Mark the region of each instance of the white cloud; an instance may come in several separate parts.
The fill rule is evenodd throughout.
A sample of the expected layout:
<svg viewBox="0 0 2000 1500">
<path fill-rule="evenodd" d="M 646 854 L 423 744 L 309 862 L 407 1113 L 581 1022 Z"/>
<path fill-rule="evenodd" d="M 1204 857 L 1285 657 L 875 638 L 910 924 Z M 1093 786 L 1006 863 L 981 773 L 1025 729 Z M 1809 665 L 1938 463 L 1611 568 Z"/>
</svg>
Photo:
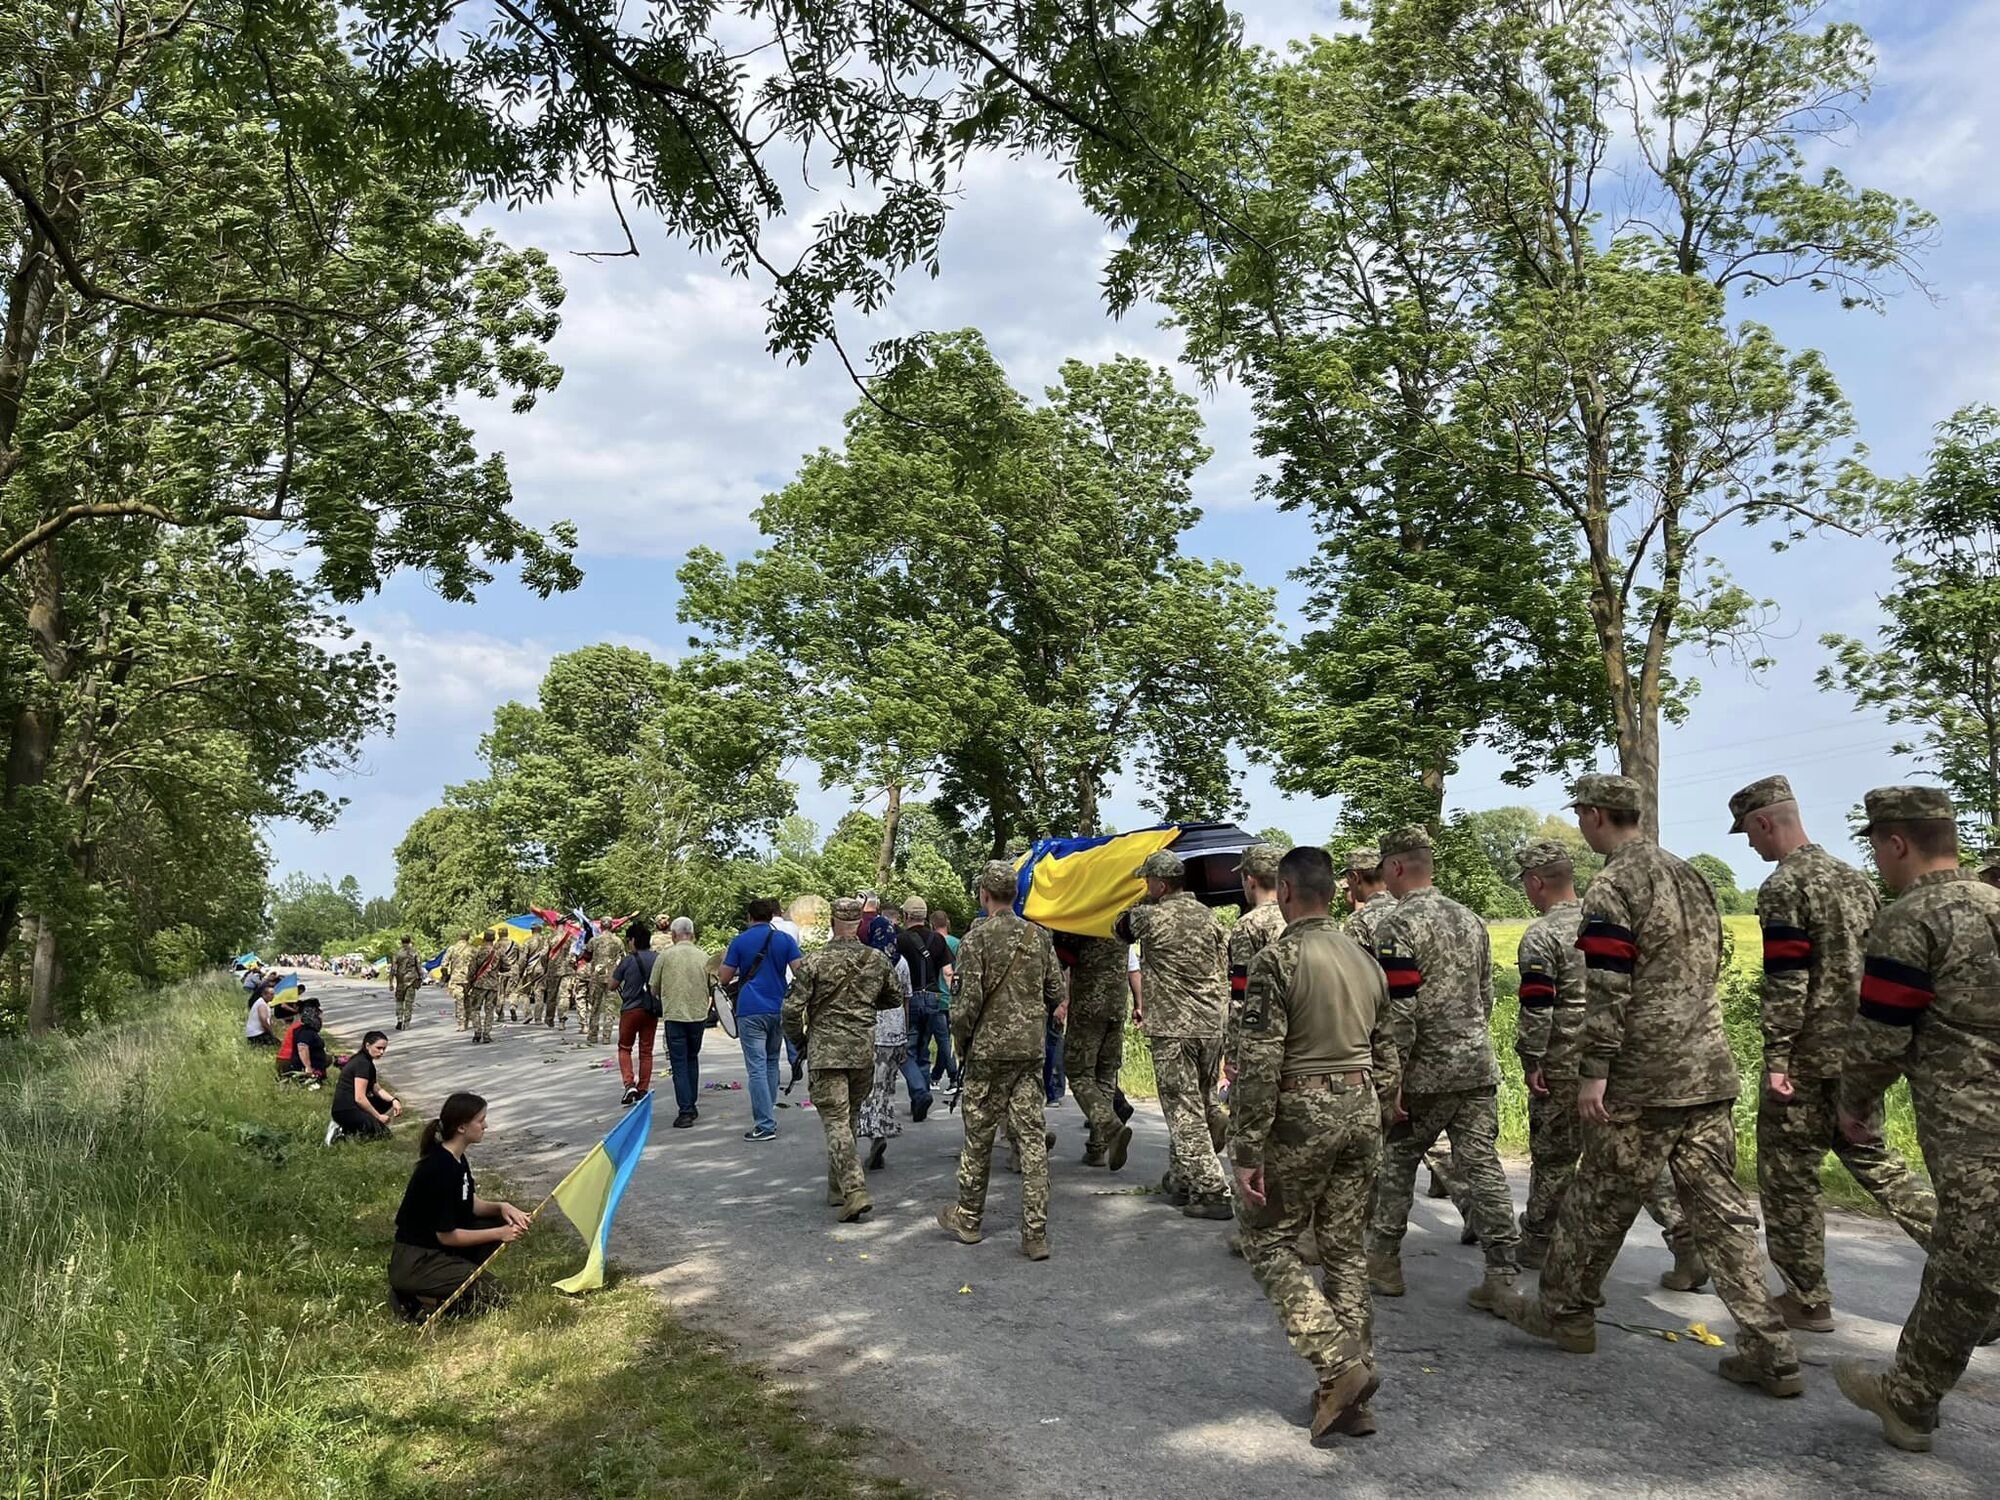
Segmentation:
<svg viewBox="0 0 2000 1500">
<path fill-rule="evenodd" d="M 1849 169 L 1855 180 L 1909 195 L 1943 216 L 2000 211 L 2000 179 L 1991 169 L 1991 143 L 2000 130 L 2000 97 L 1991 84 L 2000 67 L 2000 0 L 1970 0 L 1944 16 L 1934 14 L 1939 7 L 1862 7 L 1861 22 L 1877 33 L 1879 63 L 1874 101 L 1861 113 Z M 1922 31 L 1898 32 L 1890 29 L 1929 9 Z"/>
</svg>

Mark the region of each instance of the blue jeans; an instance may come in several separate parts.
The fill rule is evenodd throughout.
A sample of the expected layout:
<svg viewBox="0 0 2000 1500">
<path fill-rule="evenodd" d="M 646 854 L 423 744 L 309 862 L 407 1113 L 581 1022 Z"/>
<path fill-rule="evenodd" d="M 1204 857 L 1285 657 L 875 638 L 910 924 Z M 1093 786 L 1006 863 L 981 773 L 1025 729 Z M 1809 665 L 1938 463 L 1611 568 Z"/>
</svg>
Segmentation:
<svg viewBox="0 0 2000 1500">
<path fill-rule="evenodd" d="M 746 1086 L 749 1094 L 755 1129 L 775 1132 L 774 1108 L 778 1082 L 778 1061 L 781 1055 L 783 1039 L 779 1012 L 738 1017 L 738 1028 L 747 1074 Z"/>
<path fill-rule="evenodd" d="M 908 1092 L 912 1108 L 920 1101 L 927 1101 L 932 1095 L 932 1085 L 925 1066 L 906 1048 L 900 1067 L 900 1072 Z"/>
<path fill-rule="evenodd" d="M 1064 1039 L 1061 1029 L 1050 1020 L 1045 1031 L 1045 1053 L 1043 1075 L 1044 1094 L 1048 1105 L 1058 1104 L 1064 1095 L 1066 1082 L 1064 1063 Z"/>
<path fill-rule="evenodd" d="M 935 994 L 912 995 L 909 1007 L 909 1056 L 931 1082 L 948 1074 L 956 1086 L 960 1080 L 960 1069 L 953 1052 L 948 1011 L 939 1005 Z M 937 1045 L 937 1059 L 934 1065 L 931 1059 L 931 1044 L 934 1038 Z"/>
<path fill-rule="evenodd" d="M 666 1046 L 677 1106 L 680 1113 L 691 1114 L 697 1110 L 699 1093 L 699 1055 L 706 1023 L 667 1020 L 663 1023 L 666 1035 Z"/>
</svg>

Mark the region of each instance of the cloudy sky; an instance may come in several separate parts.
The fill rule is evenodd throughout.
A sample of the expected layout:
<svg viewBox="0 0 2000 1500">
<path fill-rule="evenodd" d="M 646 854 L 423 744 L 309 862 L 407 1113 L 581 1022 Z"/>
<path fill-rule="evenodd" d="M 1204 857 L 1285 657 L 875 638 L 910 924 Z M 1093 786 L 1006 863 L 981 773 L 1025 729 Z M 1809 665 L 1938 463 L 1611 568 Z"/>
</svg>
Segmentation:
<svg viewBox="0 0 2000 1500">
<path fill-rule="evenodd" d="M 637 220 L 642 258 L 593 262 L 571 253 L 616 246 L 616 229 L 600 205 L 583 200 L 491 217 L 511 242 L 540 244 L 559 259 L 570 290 L 555 354 L 567 371 L 560 389 L 523 418 L 498 405 L 472 413 L 486 445 L 507 455 L 521 515 L 538 523 L 566 516 L 579 524 L 584 584 L 546 603 L 503 577 L 473 606 L 446 605 L 413 579 L 400 579 L 352 617 L 399 668 L 398 730 L 331 787 L 352 803 L 334 829 L 318 835 L 288 824 L 269 830 L 278 871 L 355 875 L 371 895 L 392 890 L 396 841 L 447 784 L 478 773 L 477 741 L 498 702 L 531 697 L 549 656 L 606 638 L 670 655 L 681 645 L 673 570 L 689 546 L 706 542 L 733 558 L 755 549 L 754 505 L 787 480 L 801 455 L 836 439 L 854 391 L 831 358 L 787 368 L 764 354 L 762 290 L 724 275 Z M 1942 220 L 1924 269 L 1933 295 L 1905 292 L 1879 317 L 1801 294 L 1754 307 L 1790 345 L 1822 348 L 1858 411 L 1863 438 L 1886 473 L 1919 467 L 1933 426 L 1965 401 L 2000 399 L 2000 175 L 1991 170 L 1991 143 L 2000 137 L 2000 0 L 1857 0 L 1828 7 L 1861 20 L 1881 53 L 1875 91 L 1837 157 L 1853 180 L 1915 197 Z M 1755 859 L 1725 835 L 1727 794 L 1755 776 L 1786 770 L 1829 841 L 1863 788 L 1914 774 L 1889 756 L 1890 731 L 1813 685 L 1823 631 L 1869 634 L 1890 572 L 1880 544 L 1829 538 L 1775 557 L 1753 540 L 1731 546 L 1724 556 L 1746 587 L 1777 602 L 1773 670 L 1754 682 L 1729 663 L 1681 662 L 1702 687 L 1690 723 L 1666 737 L 1662 788 L 1664 840 L 1684 852 L 1719 852 L 1751 879 Z M 1019 388 L 1038 392 L 1065 358 L 1131 353 L 1176 365 L 1177 342 L 1144 312 L 1113 321 L 1097 292 L 1110 239 L 1048 166 L 990 160 L 973 169 L 945 239 L 942 276 L 908 283 L 887 314 L 847 332 L 853 346 L 910 330 L 980 327 Z M 1311 543 L 1309 527 L 1257 500 L 1247 400 L 1225 387 L 1203 401 L 1214 457 L 1197 482 L 1205 517 L 1188 541 L 1193 554 L 1230 557 L 1278 593 L 1287 628 L 1299 629 L 1300 594 L 1285 575 Z M 1302 841 L 1326 836 L 1333 807 L 1280 794 L 1252 768 L 1249 826 L 1283 825 Z M 1334 26 L 1335 3 L 1259 0 L 1245 10 L 1252 38 L 1271 46 Z M 1523 795 L 1501 785 L 1492 759 L 1474 755 L 1449 788 L 1453 808 L 1525 802 L 1554 811 L 1562 789 L 1550 783 Z M 825 828 L 852 803 L 800 765 L 802 808 Z M 1106 816 L 1128 827 L 1145 818 L 1130 793 L 1113 796 Z"/>
</svg>

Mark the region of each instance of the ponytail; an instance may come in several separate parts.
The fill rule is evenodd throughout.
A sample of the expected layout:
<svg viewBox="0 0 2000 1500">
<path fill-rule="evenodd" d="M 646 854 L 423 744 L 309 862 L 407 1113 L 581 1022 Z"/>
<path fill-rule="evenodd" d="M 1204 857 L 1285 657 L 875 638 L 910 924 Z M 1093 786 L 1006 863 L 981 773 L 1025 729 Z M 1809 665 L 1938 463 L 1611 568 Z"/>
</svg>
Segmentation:
<svg viewBox="0 0 2000 1500">
<path fill-rule="evenodd" d="M 419 1154 L 426 1155 L 458 1136 L 488 1105 L 484 1098 L 471 1092 L 459 1091 L 448 1096 L 437 1118 L 427 1122 L 422 1135 Z"/>
</svg>

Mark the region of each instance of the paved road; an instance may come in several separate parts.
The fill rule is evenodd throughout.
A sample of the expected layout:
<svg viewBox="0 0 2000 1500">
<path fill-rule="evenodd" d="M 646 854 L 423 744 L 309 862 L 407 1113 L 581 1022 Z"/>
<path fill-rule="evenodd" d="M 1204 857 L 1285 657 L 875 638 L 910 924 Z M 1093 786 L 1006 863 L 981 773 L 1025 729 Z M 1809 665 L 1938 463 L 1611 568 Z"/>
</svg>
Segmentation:
<svg viewBox="0 0 2000 1500">
<path fill-rule="evenodd" d="M 1802 1339 L 1810 1387 L 1804 1399 L 1780 1403 L 1724 1384 L 1712 1373 L 1719 1351 L 1601 1327 L 1596 1357 L 1567 1356 L 1461 1304 L 1480 1267 L 1477 1249 L 1460 1247 L 1450 1205 L 1422 1200 L 1405 1251 L 1409 1296 L 1377 1304 L 1380 1435 L 1320 1453 L 1305 1441 L 1309 1370 L 1288 1348 L 1245 1266 L 1225 1252 L 1227 1225 L 1187 1220 L 1155 1198 L 1117 1191 L 1157 1181 L 1167 1154 L 1158 1112 L 1141 1109 L 1131 1165 L 1117 1177 L 1080 1167 L 1081 1116 L 1070 1101 L 1057 1108 L 1050 1262 L 1031 1265 L 1015 1249 L 1016 1178 L 997 1179 L 982 1245 L 959 1247 L 930 1218 L 950 1192 L 961 1128 L 949 1114 L 906 1128 L 870 1187 L 878 1209 L 863 1225 L 838 1225 L 823 1204 L 823 1134 L 813 1111 L 781 1110 L 777 1143 L 748 1144 L 746 1095 L 705 1089 L 697 1127 L 673 1131 L 666 1078 L 652 1141 L 617 1222 L 613 1251 L 628 1273 L 645 1276 L 686 1320 L 717 1330 L 824 1407 L 884 1433 L 901 1473 L 946 1493 L 971 1497 L 1323 1497 L 1331 1480 L 1346 1494 L 1824 1496 L 1830 1493 L 1986 1497 L 2000 1494 L 2000 1347 L 1979 1352 L 1954 1398 L 1935 1454 L 1903 1456 L 1881 1444 L 1873 1420 L 1840 1399 L 1827 1366 L 1836 1355 L 1890 1353 L 1917 1284 L 1921 1257 L 1893 1226 L 1836 1215 L 1828 1246 L 1842 1330 Z M 548 1188 L 620 1115 L 611 1051 L 512 1026 L 483 1048 L 454 1031 L 442 991 L 426 989 L 412 1032 L 394 1037 L 382 1074 L 425 1109 L 461 1086 L 492 1100 L 485 1159 L 505 1167 L 523 1191 Z M 1713 1297 L 1665 1294 L 1654 1281 L 1671 1260 L 1643 1216 L 1606 1287 L 1609 1318 L 1676 1327 L 1700 1319 L 1727 1336 L 1729 1316 Z M 392 1019 L 385 988 L 319 980 L 331 1025 L 346 1038 Z M 734 1044 L 710 1031 L 703 1080 L 728 1083 L 744 1076 Z"/>
</svg>

